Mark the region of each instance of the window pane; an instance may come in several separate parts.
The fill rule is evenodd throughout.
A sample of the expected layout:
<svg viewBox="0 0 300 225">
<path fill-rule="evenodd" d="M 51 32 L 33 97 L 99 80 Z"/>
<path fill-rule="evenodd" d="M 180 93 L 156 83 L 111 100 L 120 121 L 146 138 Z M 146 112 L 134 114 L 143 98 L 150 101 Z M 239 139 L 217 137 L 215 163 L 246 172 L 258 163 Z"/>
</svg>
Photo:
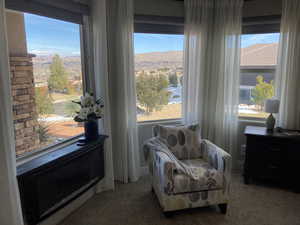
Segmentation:
<svg viewBox="0 0 300 225">
<path fill-rule="evenodd" d="M 145 34 L 137 33 L 134 35 L 135 55 L 135 70 L 137 94 L 137 120 L 142 121 L 159 120 L 168 119 L 181 118 L 182 85 L 183 65 L 183 35 L 151 34 Z"/>
<path fill-rule="evenodd" d="M 274 33 L 270 34 L 256 34 L 242 35 L 241 45 L 242 43 L 241 58 L 241 66 L 240 89 L 240 96 L 239 115 L 249 117 L 258 117 L 265 118 L 268 114 L 264 112 L 263 106 L 266 99 L 274 96 L 274 83 L 275 67 L 277 63 L 277 53 L 279 38 L 279 33 Z"/>
<path fill-rule="evenodd" d="M 80 29 L 79 25 L 45 17 L 25 13 L 17 12 L 7 11 L 7 21 L 11 71 L 11 77 L 13 101 L 13 107 L 16 142 L 16 155 L 19 156 L 25 153 L 32 152 L 60 142 L 83 133 L 83 125 L 73 121 L 74 113 L 78 110 L 78 106 L 71 100 L 78 100 L 82 93 L 82 76 L 80 50 Z"/>
</svg>

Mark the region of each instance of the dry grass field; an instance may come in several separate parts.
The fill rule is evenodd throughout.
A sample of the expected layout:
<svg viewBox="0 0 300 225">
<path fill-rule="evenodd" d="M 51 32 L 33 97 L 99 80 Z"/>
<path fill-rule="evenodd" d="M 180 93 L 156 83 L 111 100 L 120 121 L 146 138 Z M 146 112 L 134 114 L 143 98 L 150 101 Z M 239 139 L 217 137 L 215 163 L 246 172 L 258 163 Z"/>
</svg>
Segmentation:
<svg viewBox="0 0 300 225">
<path fill-rule="evenodd" d="M 137 121 L 139 122 L 148 121 L 159 120 L 172 119 L 181 118 L 182 116 L 181 108 L 181 104 L 172 104 L 162 107 L 164 108 L 160 111 L 155 111 L 148 115 L 138 115 L 137 117 Z M 269 114 L 264 112 L 261 112 L 257 113 L 240 113 L 239 115 L 240 117 L 257 118 L 267 118 Z"/>
<path fill-rule="evenodd" d="M 159 120 L 160 120 L 182 118 L 181 111 L 181 104 L 170 104 L 165 106 L 164 106 L 161 111 L 155 111 L 151 113 L 148 115 L 138 115 L 137 117 L 137 121 L 140 122 L 144 121 Z"/>
<path fill-rule="evenodd" d="M 239 117 L 244 117 L 253 118 L 257 118 L 264 119 L 268 117 L 269 115 L 269 114 L 264 112 L 261 112 L 257 113 L 253 114 L 255 113 L 239 113 Z"/>
</svg>

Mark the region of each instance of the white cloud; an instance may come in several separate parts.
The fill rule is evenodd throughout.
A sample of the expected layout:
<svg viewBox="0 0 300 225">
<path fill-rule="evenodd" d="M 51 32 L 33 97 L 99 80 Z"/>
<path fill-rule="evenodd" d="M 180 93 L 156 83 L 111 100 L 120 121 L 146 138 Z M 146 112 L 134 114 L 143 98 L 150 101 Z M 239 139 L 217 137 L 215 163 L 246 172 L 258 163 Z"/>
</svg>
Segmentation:
<svg viewBox="0 0 300 225">
<path fill-rule="evenodd" d="M 73 55 L 80 55 L 80 51 L 75 51 L 70 53 Z"/>
<path fill-rule="evenodd" d="M 47 55 L 54 54 L 52 52 L 45 50 L 31 49 L 33 50 L 29 50 L 30 53 L 38 55 Z"/>
</svg>

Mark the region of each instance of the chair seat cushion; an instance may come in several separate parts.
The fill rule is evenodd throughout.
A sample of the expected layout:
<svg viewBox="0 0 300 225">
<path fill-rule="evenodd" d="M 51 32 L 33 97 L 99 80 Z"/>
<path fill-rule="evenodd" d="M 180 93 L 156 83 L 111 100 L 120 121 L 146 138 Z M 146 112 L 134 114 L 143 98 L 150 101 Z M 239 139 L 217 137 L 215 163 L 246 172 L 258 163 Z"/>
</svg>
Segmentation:
<svg viewBox="0 0 300 225">
<path fill-rule="evenodd" d="M 192 159 L 188 160 L 180 160 L 184 163 L 190 167 L 196 168 L 197 173 L 199 173 L 199 179 L 195 180 L 185 174 L 177 173 L 174 174 L 174 189 L 173 193 L 176 194 L 184 193 L 188 192 L 192 192 L 208 190 L 222 189 L 223 185 L 223 176 L 222 172 L 218 171 L 209 164 L 202 159 Z"/>
</svg>

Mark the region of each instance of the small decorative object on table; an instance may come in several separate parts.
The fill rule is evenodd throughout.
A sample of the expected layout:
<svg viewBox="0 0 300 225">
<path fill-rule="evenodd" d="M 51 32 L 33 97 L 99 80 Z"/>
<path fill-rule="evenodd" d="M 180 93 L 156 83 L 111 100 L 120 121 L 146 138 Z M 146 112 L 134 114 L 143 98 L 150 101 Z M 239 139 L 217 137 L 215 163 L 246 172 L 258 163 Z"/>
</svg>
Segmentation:
<svg viewBox="0 0 300 225">
<path fill-rule="evenodd" d="M 273 132 L 276 121 L 272 113 L 278 113 L 279 111 L 279 107 L 280 101 L 277 99 L 267 99 L 265 103 L 265 112 L 270 113 L 270 114 L 266 121 L 266 125 L 267 131 L 272 132 Z"/>
<path fill-rule="evenodd" d="M 85 95 L 81 97 L 80 101 L 72 101 L 75 103 L 79 104 L 81 107 L 80 111 L 77 114 L 74 119 L 77 122 L 84 122 L 85 138 L 86 139 L 81 139 L 78 141 L 84 144 L 89 141 L 92 141 L 97 139 L 99 135 L 98 130 L 98 122 L 97 120 L 102 118 L 103 116 L 103 107 L 104 107 L 102 99 L 95 100 L 93 94 L 87 93 L 85 93 Z"/>
</svg>

